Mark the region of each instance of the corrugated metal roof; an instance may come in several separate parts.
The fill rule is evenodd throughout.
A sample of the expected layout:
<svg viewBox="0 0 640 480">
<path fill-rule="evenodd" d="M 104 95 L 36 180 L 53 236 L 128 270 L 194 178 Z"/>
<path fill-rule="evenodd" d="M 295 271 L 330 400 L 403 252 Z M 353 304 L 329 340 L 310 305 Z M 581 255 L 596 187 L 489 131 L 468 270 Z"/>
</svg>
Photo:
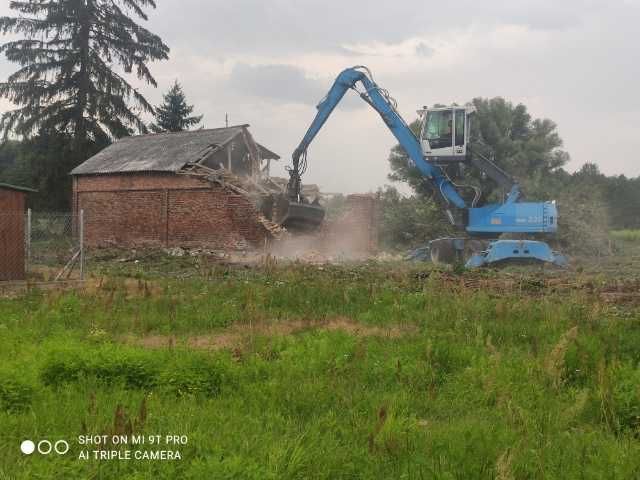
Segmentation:
<svg viewBox="0 0 640 480">
<path fill-rule="evenodd" d="M 13 185 L 4 183 L 0 183 L 0 189 L 7 189 L 19 191 L 29 193 L 37 193 L 38 191 L 34 189 L 27 187 Z"/>
<path fill-rule="evenodd" d="M 128 137 L 124 137 L 92 157 L 72 171 L 72 175 L 115 173 L 124 172 L 177 172 L 190 162 L 195 162 L 199 160 L 216 146 L 223 145 L 242 132 L 249 125 L 241 125 L 224 128 L 189 131 L 183 132 L 154 134 Z"/>
</svg>

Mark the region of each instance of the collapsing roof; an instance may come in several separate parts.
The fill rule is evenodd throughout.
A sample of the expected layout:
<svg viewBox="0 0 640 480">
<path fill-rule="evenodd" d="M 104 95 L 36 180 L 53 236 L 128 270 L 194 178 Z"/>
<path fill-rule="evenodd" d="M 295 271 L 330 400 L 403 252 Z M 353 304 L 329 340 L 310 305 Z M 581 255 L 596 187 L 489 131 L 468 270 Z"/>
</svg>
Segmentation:
<svg viewBox="0 0 640 480">
<path fill-rule="evenodd" d="M 178 172 L 189 164 L 206 162 L 239 137 L 242 137 L 242 143 L 247 145 L 247 149 L 251 155 L 262 160 L 279 160 L 279 156 L 268 149 L 254 142 L 248 130 L 248 124 L 223 128 L 135 136 L 122 138 L 89 159 L 72 171 L 71 175 L 147 172 Z"/>
</svg>

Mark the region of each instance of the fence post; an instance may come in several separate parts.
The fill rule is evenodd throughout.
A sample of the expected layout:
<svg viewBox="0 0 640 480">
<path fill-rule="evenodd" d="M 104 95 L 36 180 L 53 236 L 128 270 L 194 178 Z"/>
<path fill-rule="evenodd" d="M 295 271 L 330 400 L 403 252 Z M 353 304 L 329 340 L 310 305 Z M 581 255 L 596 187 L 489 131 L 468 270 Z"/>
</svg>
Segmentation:
<svg viewBox="0 0 640 480">
<path fill-rule="evenodd" d="M 26 229 L 26 241 L 25 270 L 28 270 L 31 263 L 31 247 L 32 225 L 32 210 L 27 208 Z"/>
<path fill-rule="evenodd" d="M 84 211 L 82 208 L 79 213 L 79 231 L 80 253 L 80 279 L 84 281 L 84 264 L 85 260 L 84 249 Z"/>
</svg>

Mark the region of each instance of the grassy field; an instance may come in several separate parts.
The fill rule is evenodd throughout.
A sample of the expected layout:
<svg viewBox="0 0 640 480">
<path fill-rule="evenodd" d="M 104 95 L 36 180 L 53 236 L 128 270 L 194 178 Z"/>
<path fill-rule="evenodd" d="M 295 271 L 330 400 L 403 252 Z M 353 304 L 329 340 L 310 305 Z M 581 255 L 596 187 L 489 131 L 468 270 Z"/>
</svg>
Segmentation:
<svg viewBox="0 0 640 480">
<path fill-rule="evenodd" d="M 613 239 L 628 242 L 640 243 L 640 230 L 619 230 L 610 232 Z"/>
<path fill-rule="evenodd" d="M 468 272 L 458 275 L 421 266 L 390 263 L 333 266 L 279 265 L 268 260 L 252 269 L 186 262 L 177 267 L 175 259 L 150 265 L 130 263 L 105 266 L 83 289 L 29 292 L 0 300 L 0 479 L 170 479 L 414 478 L 419 479 L 640 478 L 640 338 L 639 271 L 623 278 L 586 272 Z M 187 445 L 156 447 L 180 452 L 181 460 L 79 460 L 80 451 L 99 449 L 78 444 L 78 436 L 83 435 L 187 435 Z M 67 440 L 71 447 L 67 455 L 22 455 L 18 445 L 25 439 Z M 106 445 L 101 449 L 122 451 L 141 447 Z"/>
</svg>

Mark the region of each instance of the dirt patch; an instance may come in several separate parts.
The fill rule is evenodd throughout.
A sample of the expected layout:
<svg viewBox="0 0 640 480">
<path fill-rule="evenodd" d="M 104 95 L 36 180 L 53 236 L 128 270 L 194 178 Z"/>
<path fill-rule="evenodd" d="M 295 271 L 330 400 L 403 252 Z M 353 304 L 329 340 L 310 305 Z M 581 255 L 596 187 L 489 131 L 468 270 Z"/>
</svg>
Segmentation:
<svg viewBox="0 0 640 480">
<path fill-rule="evenodd" d="M 361 337 L 397 338 L 417 332 L 417 327 L 395 325 L 387 327 L 370 326 L 358 323 L 349 318 L 340 317 L 323 322 L 297 321 L 235 325 L 219 332 L 214 334 L 179 337 L 172 335 L 150 335 L 139 337 L 131 335 L 121 337 L 121 341 L 127 344 L 141 346 L 147 348 L 171 348 L 177 346 L 208 350 L 231 350 L 242 348 L 254 335 L 265 336 L 280 336 L 315 330 L 320 331 L 341 331 L 350 335 Z"/>
<path fill-rule="evenodd" d="M 171 335 L 150 335 L 139 337 L 130 335 L 122 338 L 124 343 L 152 349 L 163 348 L 172 348 L 176 346 L 185 346 L 196 349 L 212 349 L 216 350 L 225 349 L 231 349 L 240 344 L 242 340 L 242 336 L 234 333 L 222 333 L 218 335 L 209 335 L 195 336 L 179 339 L 175 336 Z"/>
<path fill-rule="evenodd" d="M 337 318 L 321 326 L 319 329 L 331 331 L 342 331 L 351 335 L 368 337 L 369 336 L 393 338 L 399 338 L 408 334 L 417 332 L 417 328 L 412 326 L 397 326 L 399 325 L 385 327 L 369 326 L 358 323 L 346 318 Z"/>
<path fill-rule="evenodd" d="M 500 298 L 507 294 L 512 294 L 530 297 L 539 297 L 551 294 L 566 295 L 581 293 L 592 302 L 602 302 L 606 304 L 627 305 L 631 306 L 640 304 L 640 279 L 636 277 L 622 278 L 606 278 L 585 274 L 565 271 L 539 272 L 530 271 L 518 273 L 503 272 L 499 274 L 488 270 L 484 271 L 471 271 L 459 276 L 450 272 L 435 272 L 427 271 L 416 274 L 417 278 L 424 281 L 433 281 L 435 286 L 459 295 L 466 295 L 469 291 L 476 292 L 483 292 L 495 298 Z"/>
<path fill-rule="evenodd" d="M 637 306 L 635 305 L 640 305 L 640 291 L 636 292 L 600 292 L 600 298 L 604 303 L 608 304 L 619 305 L 623 304 Z"/>
<path fill-rule="evenodd" d="M 102 277 L 88 279 L 83 285 L 83 293 L 90 296 L 105 295 L 113 294 L 115 291 L 125 293 L 127 299 L 131 299 L 147 297 L 159 297 L 164 295 L 165 291 L 163 287 L 156 281 L 145 280 L 132 278 L 112 278 Z"/>
</svg>

